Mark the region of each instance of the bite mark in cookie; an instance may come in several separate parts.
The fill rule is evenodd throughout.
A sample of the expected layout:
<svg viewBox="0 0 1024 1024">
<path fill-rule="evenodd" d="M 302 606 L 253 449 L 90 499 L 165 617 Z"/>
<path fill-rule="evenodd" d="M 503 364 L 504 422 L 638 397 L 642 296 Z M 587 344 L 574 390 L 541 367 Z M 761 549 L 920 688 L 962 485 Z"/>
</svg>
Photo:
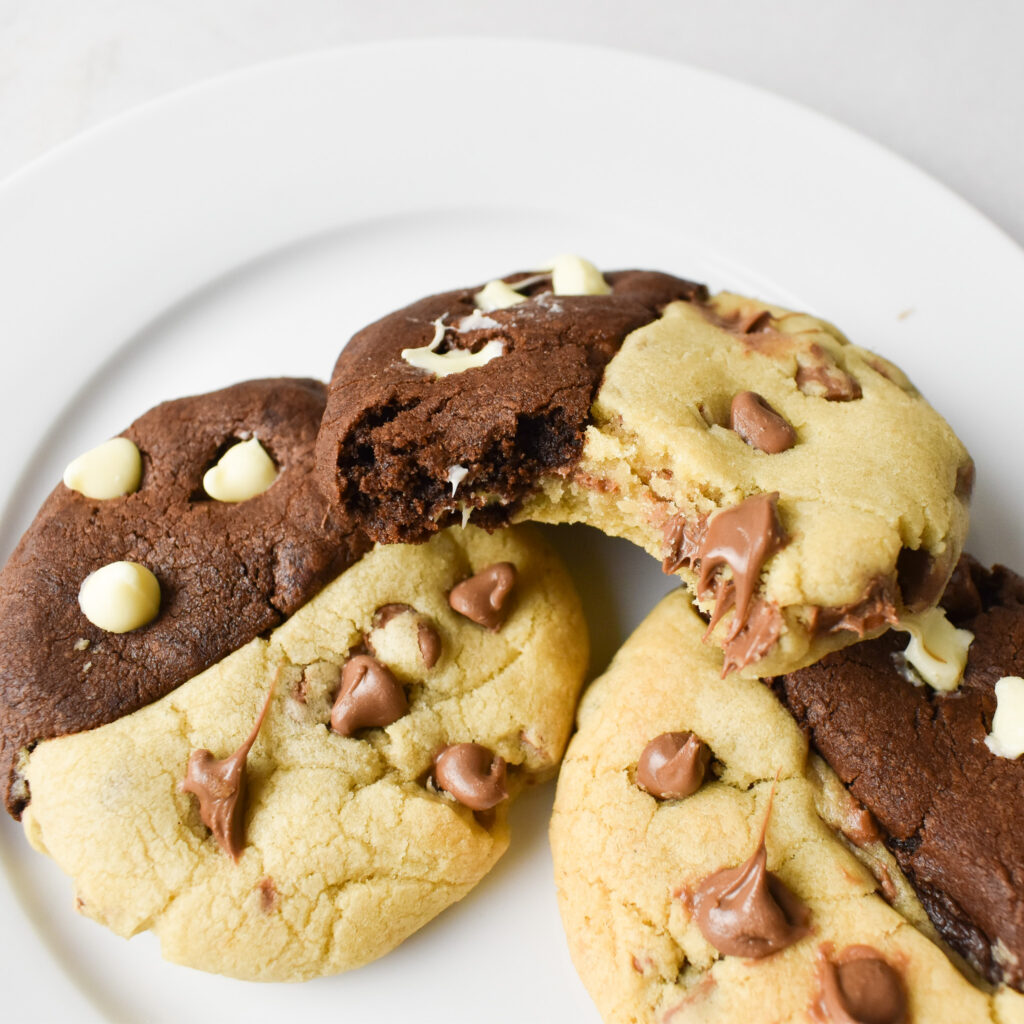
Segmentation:
<svg viewBox="0 0 1024 1024">
<path fill-rule="evenodd" d="M 894 367 L 852 344 L 823 320 L 724 292 L 711 297 L 702 287 L 661 273 L 629 271 L 604 275 L 577 259 L 572 265 L 582 294 L 561 294 L 557 273 L 511 275 L 500 282 L 425 299 L 359 332 L 339 356 L 317 451 L 317 467 L 327 491 L 379 541 L 419 541 L 447 524 L 470 521 L 489 529 L 511 521 L 582 522 L 641 544 L 700 595 L 727 672 L 774 674 L 807 663 L 936 600 L 966 534 L 966 453 L 950 429 Z M 774 494 L 789 542 L 765 553 L 750 591 L 729 563 L 718 567 L 711 580 L 679 552 L 686 534 L 752 499 Z M 495 341 L 504 345 L 502 356 L 453 376 L 435 377 L 409 367 L 401 352 L 422 347 L 461 359 Z M 915 589 L 913 573 L 922 566 L 928 579 Z"/>
</svg>

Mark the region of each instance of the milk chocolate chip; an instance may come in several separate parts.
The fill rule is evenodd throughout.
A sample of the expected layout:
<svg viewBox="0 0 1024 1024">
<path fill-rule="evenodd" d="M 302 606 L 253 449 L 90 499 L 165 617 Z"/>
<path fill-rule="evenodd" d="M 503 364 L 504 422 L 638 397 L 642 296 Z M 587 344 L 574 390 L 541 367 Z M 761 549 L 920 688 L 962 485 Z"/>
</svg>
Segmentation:
<svg viewBox="0 0 1024 1024">
<path fill-rule="evenodd" d="M 492 631 L 499 631 L 509 612 L 509 599 L 517 576 L 515 566 L 507 561 L 490 565 L 454 587 L 449 595 L 449 604 L 455 611 L 474 622 Z"/>
<path fill-rule="evenodd" d="M 486 747 L 477 743 L 462 743 L 446 747 L 434 760 L 434 777 L 438 787 L 448 793 L 465 806 L 475 811 L 487 811 L 509 797 L 505 786 L 506 776 L 506 761 Z"/>
<path fill-rule="evenodd" d="M 391 672 L 373 657 L 361 654 L 349 659 L 343 667 L 339 693 L 331 711 L 330 726 L 335 733 L 348 737 L 361 729 L 388 726 L 408 712 L 408 702 L 403 688 Z"/>
<path fill-rule="evenodd" d="M 248 754 L 256 739 L 270 705 L 273 692 L 273 686 L 250 734 L 238 749 L 229 757 L 217 760 L 208 749 L 198 749 L 192 752 L 188 760 L 186 774 L 181 786 L 181 791 L 197 795 L 201 819 L 211 832 L 223 851 L 237 862 L 244 848 L 244 817 L 247 787 L 246 764 Z"/>
<path fill-rule="evenodd" d="M 750 391 L 744 391 L 735 395 L 731 403 L 729 427 L 747 444 L 761 451 L 772 454 L 780 453 L 792 447 L 796 441 L 795 429 L 758 394 Z"/>
<path fill-rule="evenodd" d="M 692 732 L 667 732 L 658 736 L 647 744 L 640 756 L 636 772 L 637 782 L 646 791 L 658 799 L 679 799 L 694 794 L 702 785 L 711 753 L 709 747 Z"/>
<path fill-rule="evenodd" d="M 826 962 L 821 976 L 821 987 L 816 1008 L 825 1020 L 834 1024 L 903 1024 L 906 1018 L 906 998 L 900 974 L 871 947 L 855 946 L 845 949 L 836 962 Z"/>
<path fill-rule="evenodd" d="M 702 880 L 694 895 L 694 907 L 697 924 L 705 938 L 722 954 L 759 959 L 788 947 L 806 934 L 810 911 L 775 875 L 768 871 L 765 838 L 771 808 L 770 804 L 757 848 L 749 859 L 737 867 L 722 869 Z"/>
</svg>

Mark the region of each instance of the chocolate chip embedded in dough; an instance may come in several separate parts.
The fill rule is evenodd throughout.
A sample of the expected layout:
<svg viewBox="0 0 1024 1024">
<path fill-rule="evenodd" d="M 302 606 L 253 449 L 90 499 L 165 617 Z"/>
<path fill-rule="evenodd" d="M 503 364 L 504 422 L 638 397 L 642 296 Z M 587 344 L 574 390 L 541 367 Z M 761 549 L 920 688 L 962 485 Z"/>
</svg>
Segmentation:
<svg viewBox="0 0 1024 1024">
<path fill-rule="evenodd" d="M 434 776 L 437 786 L 465 806 L 475 811 L 487 811 L 509 797 L 506 787 L 506 761 L 483 745 L 476 743 L 461 743 L 446 747 L 436 756 L 434 766 Z"/>
<path fill-rule="evenodd" d="M 906 996 L 900 975 L 875 949 L 865 946 L 853 946 L 843 951 L 835 962 L 826 962 L 822 970 L 821 985 L 816 1008 L 827 1020 L 836 1024 L 903 1024 L 906 1018 Z"/>
<path fill-rule="evenodd" d="M 695 793 L 702 785 L 711 755 L 710 749 L 701 739 L 691 732 L 666 732 L 656 737 L 647 744 L 639 758 L 636 774 L 638 783 L 646 792 L 659 799 L 680 799 Z"/>
<path fill-rule="evenodd" d="M 752 857 L 736 867 L 720 869 L 702 881 L 694 894 L 694 905 L 697 924 L 704 937 L 721 953 L 755 959 L 760 959 L 787 947 L 806 934 L 809 912 L 802 902 L 766 867 L 767 854 L 763 835 Z"/>
<path fill-rule="evenodd" d="M 862 390 L 857 380 L 844 370 L 840 368 L 821 346 L 815 344 L 810 347 L 809 353 L 798 357 L 799 364 L 796 375 L 796 382 L 799 389 L 809 396 L 820 397 L 830 401 L 844 402 L 860 399 L 862 395 Z"/>
<path fill-rule="evenodd" d="M 210 830 L 222 850 L 237 862 L 244 848 L 244 817 L 247 788 L 246 764 L 248 754 L 256 739 L 270 705 L 273 692 L 272 687 L 250 734 L 238 749 L 225 759 L 218 759 L 206 748 L 192 751 L 187 763 L 186 775 L 180 787 L 183 792 L 194 794 L 198 799 L 201 820 Z"/>
<path fill-rule="evenodd" d="M 357 655 L 347 661 L 342 671 L 340 691 L 332 709 L 330 721 L 331 730 L 348 738 L 361 729 L 388 726 L 408 712 L 408 703 L 404 690 L 392 673 L 381 663 L 369 655 Z"/>
<path fill-rule="evenodd" d="M 757 393 L 745 390 L 735 395 L 731 403 L 729 427 L 747 444 L 761 451 L 771 454 L 780 453 L 792 447 L 796 441 L 795 429 Z"/>
<path fill-rule="evenodd" d="M 449 603 L 453 610 L 474 622 L 492 631 L 498 631 L 507 617 L 510 609 L 510 596 L 516 580 L 516 567 L 507 561 L 490 565 L 454 587 L 449 595 Z"/>
</svg>

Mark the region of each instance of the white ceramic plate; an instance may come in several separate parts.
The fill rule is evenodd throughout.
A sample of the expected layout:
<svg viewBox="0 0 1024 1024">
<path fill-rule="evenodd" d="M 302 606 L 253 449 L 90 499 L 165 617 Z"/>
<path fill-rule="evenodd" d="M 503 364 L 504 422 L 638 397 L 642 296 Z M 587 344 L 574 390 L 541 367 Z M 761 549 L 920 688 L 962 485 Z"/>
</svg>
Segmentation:
<svg viewBox="0 0 1024 1024">
<path fill-rule="evenodd" d="M 1024 366 L 1018 298 L 1024 279 L 1024 254 L 969 207 L 919 172 L 832 122 L 747 87 L 675 64 L 614 52 L 541 43 L 465 41 L 364 46 L 269 65 L 174 96 L 93 131 L 0 187 L 0 492 L 8 497 L 0 534 L 0 557 L 6 557 L 70 456 L 113 434 L 157 401 L 263 375 L 328 375 L 341 343 L 360 325 L 419 295 L 530 266 L 559 251 L 580 251 L 606 268 L 649 265 L 813 310 L 839 322 L 854 339 L 898 361 L 954 425 L 977 457 L 974 552 L 1024 568 L 1024 483 L 1013 448 Z M 598 1019 L 573 972 L 560 933 L 545 832 L 551 789 L 528 795 L 513 814 L 513 850 L 473 894 L 380 962 L 351 974 L 299 986 L 258 986 L 210 977 L 163 963 L 149 935 L 125 943 L 72 911 L 70 884 L 48 861 L 31 853 L 14 823 L 0 823 L 0 976 L 6 1020 L 161 1021 L 192 1019 L 277 1020 L 565 1022 Z M 582 529 L 552 531 L 585 586 L 599 666 L 669 585 L 646 556 Z"/>
</svg>

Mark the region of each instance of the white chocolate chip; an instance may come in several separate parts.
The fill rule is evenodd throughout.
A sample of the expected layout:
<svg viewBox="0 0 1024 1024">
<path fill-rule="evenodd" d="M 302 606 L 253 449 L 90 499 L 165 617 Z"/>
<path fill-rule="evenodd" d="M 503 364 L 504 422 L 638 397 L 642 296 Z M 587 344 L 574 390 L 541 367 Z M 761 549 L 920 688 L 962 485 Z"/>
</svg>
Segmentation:
<svg viewBox="0 0 1024 1024">
<path fill-rule="evenodd" d="M 995 693 L 997 705 L 992 724 L 992 730 L 985 740 L 986 745 L 994 755 L 1005 758 L 1015 759 L 1024 754 L 1024 678 L 1013 676 L 1000 678 L 995 685 Z"/>
<path fill-rule="evenodd" d="M 473 330 L 477 330 L 489 328 L 497 328 L 501 325 L 495 320 L 488 316 L 479 309 L 474 309 L 472 313 L 462 317 L 454 329 L 459 333 L 466 333 Z"/>
<path fill-rule="evenodd" d="M 448 471 L 447 478 L 452 488 L 452 496 L 454 497 L 457 492 L 458 487 L 468 474 L 468 468 L 460 465 L 452 465 Z"/>
<path fill-rule="evenodd" d="M 504 354 L 504 344 L 496 340 L 490 340 L 478 352 L 456 349 L 443 353 L 434 352 L 435 343 L 421 348 L 401 350 L 402 359 L 415 368 L 425 370 L 439 377 L 443 377 L 483 366 Z"/>
<path fill-rule="evenodd" d="M 203 488 L 213 500 L 229 503 L 243 502 L 267 490 L 277 479 L 278 471 L 274 463 L 257 438 L 253 438 L 230 447 L 215 465 L 203 475 Z"/>
<path fill-rule="evenodd" d="M 479 292 L 474 295 L 474 303 L 479 310 L 486 312 L 507 308 L 525 301 L 527 297 L 514 289 L 514 287 L 499 279 L 488 282 Z"/>
<path fill-rule="evenodd" d="M 119 561 L 107 564 L 86 577 L 79 590 L 79 605 L 86 618 L 94 625 L 108 632 L 123 633 L 136 629 L 152 621 L 158 613 L 161 599 L 159 583 L 151 571 L 136 562 Z"/>
<path fill-rule="evenodd" d="M 140 484 L 142 472 L 141 455 L 136 445 L 127 438 L 118 437 L 107 441 L 75 458 L 64 471 L 63 482 L 67 487 L 93 499 L 106 500 L 135 492 Z"/>
<path fill-rule="evenodd" d="M 556 257 L 551 263 L 553 291 L 555 295 L 602 295 L 611 293 L 611 289 L 597 268 L 590 262 L 578 256 L 570 254 L 563 254 Z"/>
<path fill-rule="evenodd" d="M 88 649 L 90 645 L 90 641 L 86 638 L 78 638 L 72 648 L 77 652 L 82 652 Z"/>
<path fill-rule="evenodd" d="M 953 691 L 959 686 L 967 660 L 968 649 L 975 636 L 970 631 L 954 628 L 941 608 L 931 608 L 921 613 L 905 616 L 896 628 L 911 634 L 911 640 L 904 653 L 906 661 L 923 681 L 936 690 Z"/>
</svg>

